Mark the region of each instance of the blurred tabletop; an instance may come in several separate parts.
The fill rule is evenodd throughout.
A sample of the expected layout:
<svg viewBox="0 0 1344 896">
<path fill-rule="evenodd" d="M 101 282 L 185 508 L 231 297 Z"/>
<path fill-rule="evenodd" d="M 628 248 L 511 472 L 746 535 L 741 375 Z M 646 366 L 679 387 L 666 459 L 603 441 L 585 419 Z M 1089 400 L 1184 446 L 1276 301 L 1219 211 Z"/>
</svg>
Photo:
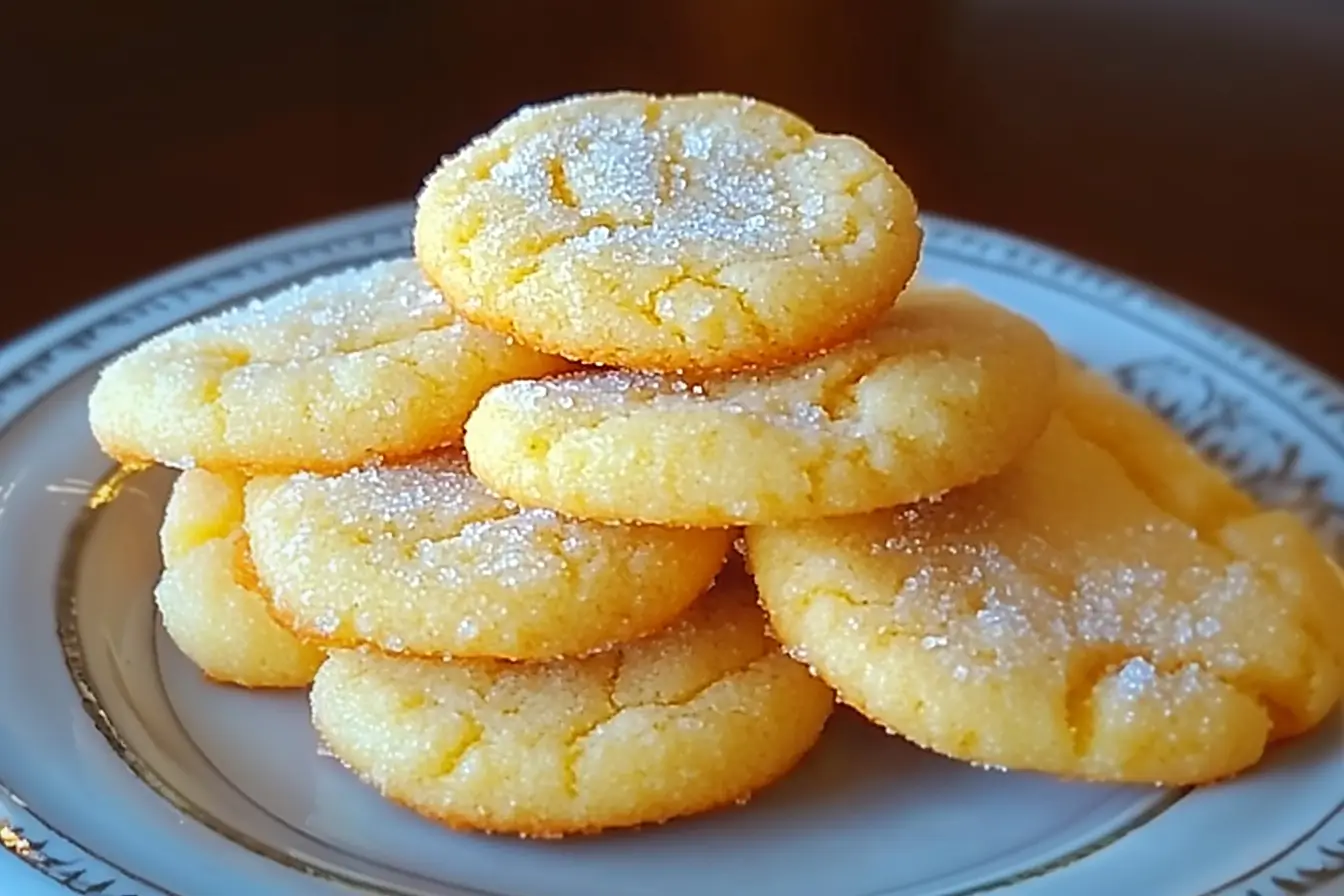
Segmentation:
<svg viewBox="0 0 1344 896">
<path fill-rule="evenodd" d="M 411 196 L 436 160 L 520 105 L 576 91 L 622 87 L 660 91 L 719 89 L 752 94 L 790 107 L 822 128 L 858 133 L 886 155 L 912 185 L 923 207 L 1023 233 L 1163 286 L 1261 332 L 1342 378 L 1344 354 L 1335 347 L 1344 319 L 1336 271 L 1344 219 L 1344 4 L 1324 0 L 682 0 L 676 3 L 417 2 L 151 3 L 150 2 L 6 3 L 0 15 L 0 76 L 7 114 L 0 132 L 0 269 L 7 275 L 0 341 L 135 278 L 228 243 L 332 214 Z"/>
</svg>

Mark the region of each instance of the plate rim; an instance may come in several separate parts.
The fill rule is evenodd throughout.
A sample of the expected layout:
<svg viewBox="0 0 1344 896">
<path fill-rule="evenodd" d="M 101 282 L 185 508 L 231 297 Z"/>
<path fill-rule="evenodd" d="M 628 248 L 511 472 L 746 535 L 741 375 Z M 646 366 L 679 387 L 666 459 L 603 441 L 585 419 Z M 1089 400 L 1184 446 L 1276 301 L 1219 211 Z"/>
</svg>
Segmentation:
<svg viewBox="0 0 1344 896">
<path fill-rule="evenodd" d="M 248 290 L 255 295 L 291 280 L 295 257 L 307 251 L 332 255 L 338 245 L 352 241 L 369 245 L 370 256 L 389 254 L 386 246 L 374 247 L 377 237 L 408 233 L 412 202 L 398 201 L 321 219 L 247 239 L 195 257 L 102 294 L 22 334 L 0 348 L 0 439 L 50 394 L 136 341 L 133 336 L 108 352 L 93 351 L 93 356 L 44 382 L 45 376 L 64 355 L 86 354 L 104 329 L 124 327 L 137 319 L 148 321 L 169 308 L 167 297 L 226 280 L 229 273 L 264 271 L 268 262 L 276 265 L 274 281 Z M 971 256 L 962 260 L 988 266 L 1085 299 L 1079 288 L 1087 280 L 1110 294 L 1105 298 L 1184 318 L 1192 327 L 1242 358 L 1254 361 L 1283 388 L 1301 392 L 1298 403 L 1314 406 L 1316 427 L 1326 422 L 1344 423 L 1344 384 L 1319 368 L 1239 324 L 1152 285 L 1011 232 L 928 211 L 923 214 L 927 245 L 951 241 Z M 7 782 L 0 781 L 0 848 L 70 892 L 112 894 L 128 882 L 140 892 L 173 894 L 56 831 L 31 810 Z M 1274 878 L 1283 893 L 1310 893 L 1344 875 L 1344 852 L 1338 855 L 1324 842 L 1317 844 L 1322 859 L 1341 858 L 1339 869 L 1327 880 L 1315 880 L 1308 869 L 1285 868 L 1292 878 Z M 1344 802 L 1295 842 L 1244 875 L 1207 892 L 1217 894 L 1273 868 L 1309 842 L 1344 811 Z M 83 857 L 125 879 L 94 880 L 76 864 Z M 15 807 L 52 836 L 29 839 L 29 826 L 12 825 Z M 58 859 L 46 854 L 52 839 L 76 851 L 76 860 Z M 1344 437 L 1343 425 L 1322 436 Z M 344 254 L 334 264 L 352 263 Z M 1021 882 L 1010 877 L 1000 887 Z"/>
</svg>

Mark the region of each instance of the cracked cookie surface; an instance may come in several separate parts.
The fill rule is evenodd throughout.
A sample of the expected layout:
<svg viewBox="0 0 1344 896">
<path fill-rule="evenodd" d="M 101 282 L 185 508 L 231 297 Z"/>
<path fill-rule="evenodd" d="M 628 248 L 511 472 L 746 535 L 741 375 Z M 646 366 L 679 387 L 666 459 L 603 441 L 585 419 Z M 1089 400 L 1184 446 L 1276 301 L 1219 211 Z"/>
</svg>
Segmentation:
<svg viewBox="0 0 1344 896">
<path fill-rule="evenodd" d="M 465 442 L 473 471 L 492 487 L 520 502 L 558 508 L 579 517 L 704 526 L 771 523 L 857 512 L 918 500 L 994 473 L 1025 449 L 1045 426 L 1055 402 L 1055 351 L 1048 337 L 1028 321 L 962 290 L 914 286 L 864 337 L 792 367 L 689 381 L 677 376 L 594 370 L 540 381 L 517 381 L 488 391 L 468 422 Z"/>
<path fill-rule="evenodd" d="M 922 238 L 912 194 L 881 157 L 854 137 L 823 134 L 781 108 L 744 98 L 717 94 L 665 97 L 617 93 L 578 97 L 522 110 L 438 166 L 420 194 L 414 234 L 417 258 L 453 304 L 468 317 L 536 348 L 581 361 L 650 370 L 714 369 L 790 362 L 851 338 L 893 303 L 914 271 Z"/>
<path fill-rule="evenodd" d="M 572 519 L 546 509 L 525 509 L 492 493 L 468 471 L 460 452 L 440 452 L 401 464 L 358 469 L 334 476 L 308 474 L 254 479 L 246 488 L 246 524 L 253 560 L 270 597 L 273 615 L 308 640 L 330 646 L 374 645 L 383 651 L 430 656 L 479 656 L 534 660 L 589 653 L 661 628 L 682 613 L 713 581 L 730 549 L 730 531 L 603 524 Z"/>
<path fill-rule="evenodd" d="M 1160 421 L 1090 373 L 1064 376 L 1062 410 L 1036 445 L 999 475 L 930 503 L 784 528 L 747 530 L 748 554 L 766 608 L 781 639 L 864 714 L 913 741 L 957 758 L 997 766 L 1102 780 L 1189 784 L 1219 779 L 1254 765 L 1270 741 L 1309 730 L 1325 716 L 1340 696 L 1344 593 L 1338 574 L 1305 526 L 1285 512 L 1259 510 Z"/>
<path fill-rule="evenodd" d="M 212 680 L 250 687 L 306 687 L 326 655 L 320 649 L 303 642 L 273 620 L 267 610 L 266 599 L 258 590 L 243 530 L 243 478 L 236 474 L 215 474 L 200 469 L 182 473 L 173 486 L 160 536 L 165 568 L 154 594 L 166 631 L 180 650 Z"/>
<path fill-rule="evenodd" d="M 670 627 L 654 635 L 586 658 L 531 665 L 485 660 L 446 662 L 335 650 L 319 672 L 311 694 L 313 721 L 333 754 L 388 797 L 454 827 L 552 837 L 657 822 L 741 801 L 789 771 L 815 743 L 832 709 L 834 694 L 771 641 L 748 579 L 740 574 L 725 579 Z"/>
<path fill-rule="evenodd" d="M 410 259 L 374 263 L 319 278 L 198 322 L 185 323 L 147 341 L 105 368 L 89 400 L 92 431 L 105 451 L 122 462 L 153 461 L 180 468 L 241 469 L 254 473 L 344 469 L 375 458 L 411 456 L 459 439 L 464 421 L 482 392 L 510 378 L 542 376 L 566 368 L 566 362 L 537 353 L 466 321 L 445 303 Z"/>
</svg>

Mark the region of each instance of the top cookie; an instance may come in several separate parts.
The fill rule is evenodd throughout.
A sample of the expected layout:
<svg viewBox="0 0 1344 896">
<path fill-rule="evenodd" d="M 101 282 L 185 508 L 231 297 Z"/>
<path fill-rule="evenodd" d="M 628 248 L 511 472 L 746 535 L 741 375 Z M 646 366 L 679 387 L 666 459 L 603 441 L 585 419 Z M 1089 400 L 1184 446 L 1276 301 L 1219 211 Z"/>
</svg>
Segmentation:
<svg viewBox="0 0 1344 896">
<path fill-rule="evenodd" d="M 579 97 L 522 110 L 441 164 L 419 196 L 415 233 L 416 256 L 453 305 L 469 318 L 540 349 L 580 361 L 662 371 L 767 366 L 796 360 L 854 336 L 892 304 L 914 271 L 921 243 L 914 198 L 882 157 L 856 138 L 816 133 L 806 122 L 775 106 L 735 96 L 713 94 L 656 98 L 630 92 Z"/>
<path fill-rule="evenodd" d="M 542 355 L 463 320 L 424 279 L 411 259 L 380 262 L 320 278 L 202 321 L 183 324 L 144 343 L 106 368 L 89 399 L 91 429 L 105 451 L 122 462 L 153 461 L 180 468 L 241 469 L 254 473 L 280 473 L 301 470 L 337 472 L 375 458 L 412 456 L 460 438 L 462 425 L 478 398 L 490 387 L 511 378 L 544 375 L 568 366 L 560 359 Z"/>
</svg>

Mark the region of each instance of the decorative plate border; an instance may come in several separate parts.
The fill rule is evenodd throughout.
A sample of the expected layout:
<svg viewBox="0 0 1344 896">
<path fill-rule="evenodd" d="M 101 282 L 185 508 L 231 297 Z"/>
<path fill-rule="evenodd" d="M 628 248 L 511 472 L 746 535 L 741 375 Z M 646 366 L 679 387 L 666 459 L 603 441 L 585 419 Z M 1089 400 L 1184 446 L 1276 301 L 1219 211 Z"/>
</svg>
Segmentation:
<svg viewBox="0 0 1344 896">
<path fill-rule="evenodd" d="M 34 818 L 27 828 L 12 826 L 7 822 L 0 823 L 0 846 L 8 853 L 72 893 L 107 896 L 177 896 L 95 857 L 86 851 L 76 854 L 74 858 L 60 858 L 50 850 L 54 840 L 58 848 L 72 844 Z M 133 893 L 122 888 L 132 879 L 141 888 Z M 16 800 L 11 793 L 2 795 L 8 802 Z"/>
<path fill-rule="evenodd" d="M 248 296 L 267 292 L 291 280 L 297 269 L 306 275 L 402 251 L 409 246 L 410 205 L 400 204 L 355 214 L 280 233 L 216 253 L 97 300 L 38 329 L 0 353 L 0 437 L 44 396 L 120 349 L 101 350 L 102 338 L 114 332 L 141 329 L 153 316 L 188 309 L 199 314 L 215 306 L 241 283 L 252 282 Z M 925 251 L 1039 283 L 1088 302 L 1131 311 L 1160 310 L 1187 319 L 1239 359 L 1259 368 L 1296 402 L 1304 423 L 1338 447 L 1344 444 L 1344 390 L 1325 375 L 1296 360 L 1264 340 L 1187 303 L 1099 267 L 992 229 L 927 214 Z M 113 896 L 178 896 L 116 865 L 48 825 L 6 784 L 0 781 L 0 848 L 69 892 Z M 1342 805 L 1301 838 L 1257 869 L 1210 892 L 1222 893 L 1271 869 L 1304 847 L 1312 851 L 1305 864 L 1299 858 L 1270 877 L 1273 890 L 1250 888 L 1242 896 L 1303 896 L 1344 877 L 1344 842 L 1314 840 L 1341 812 Z M 1319 428 L 1321 421 L 1332 423 L 1332 433 Z"/>
<path fill-rule="evenodd" d="M 1336 840 L 1332 837 L 1320 838 L 1321 832 L 1344 813 L 1344 799 L 1335 808 L 1298 838 L 1274 855 L 1233 880 L 1205 893 L 1200 896 L 1217 896 L 1239 892 L 1246 896 L 1300 896 L 1314 892 L 1344 877 L 1344 836 Z M 1267 891 L 1254 883 L 1255 879 L 1269 872 L 1269 885 L 1277 889 Z M 1307 864 L 1291 857 L 1309 843 L 1309 851 L 1305 857 Z M 1282 863 L 1289 867 L 1277 869 L 1288 874 L 1273 872 Z M 1238 889 L 1248 884 L 1246 889 Z"/>
<path fill-rule="evenodd" d="M 199 806 L 168 782 L 127 742 L 104 707 L 100 691 L 88 671 L 78 627 L 78 611 L 75 603 L 77 579 L 83 547 L 107 505 L 100 497 L 92 499 L 76 519 L 64 545 L 57 588 L 58 633 L 67 668 L 77 688 L 84 711 L 117 757 L 154 793 L 210 831 L 255 854 L 304 875 L 378 896 L 406 896 L 406 890 L 364 880 L 356 875 L 299 858 L 270 846 Z M 981 896 L 1039 878 L 1085 859 L 1158 818 L 1195 790 L 1191 787 L 1172 788 L 1137 815 L 1095 839 L 1032 866 L 950 892 L 945 896 Z M 333 851 L 385 870 L 401 870 L 346 853 L 341 847 L 304 833 L 256 803 L 248 794 L 234 787 L 236 795 L 276 823 Z M 165 692 L 162 697 L 182 737 L 207 765 L 215 767 L 182 723 Z M 463 896 L 503 896 L 496 892 L 422 877 L 421 883 L 433 886 L 448 885 Z M 122 471 L 115 467 L 89 490 L 91 495 L 102 496 L 110 483 L 130 482 Z M 886 896 L 892 891 L 882 888 L 864 896 Z M 160 689 L 163 679 L 157 670 L 157 654 L 152 660 Z"/>
</svg>

